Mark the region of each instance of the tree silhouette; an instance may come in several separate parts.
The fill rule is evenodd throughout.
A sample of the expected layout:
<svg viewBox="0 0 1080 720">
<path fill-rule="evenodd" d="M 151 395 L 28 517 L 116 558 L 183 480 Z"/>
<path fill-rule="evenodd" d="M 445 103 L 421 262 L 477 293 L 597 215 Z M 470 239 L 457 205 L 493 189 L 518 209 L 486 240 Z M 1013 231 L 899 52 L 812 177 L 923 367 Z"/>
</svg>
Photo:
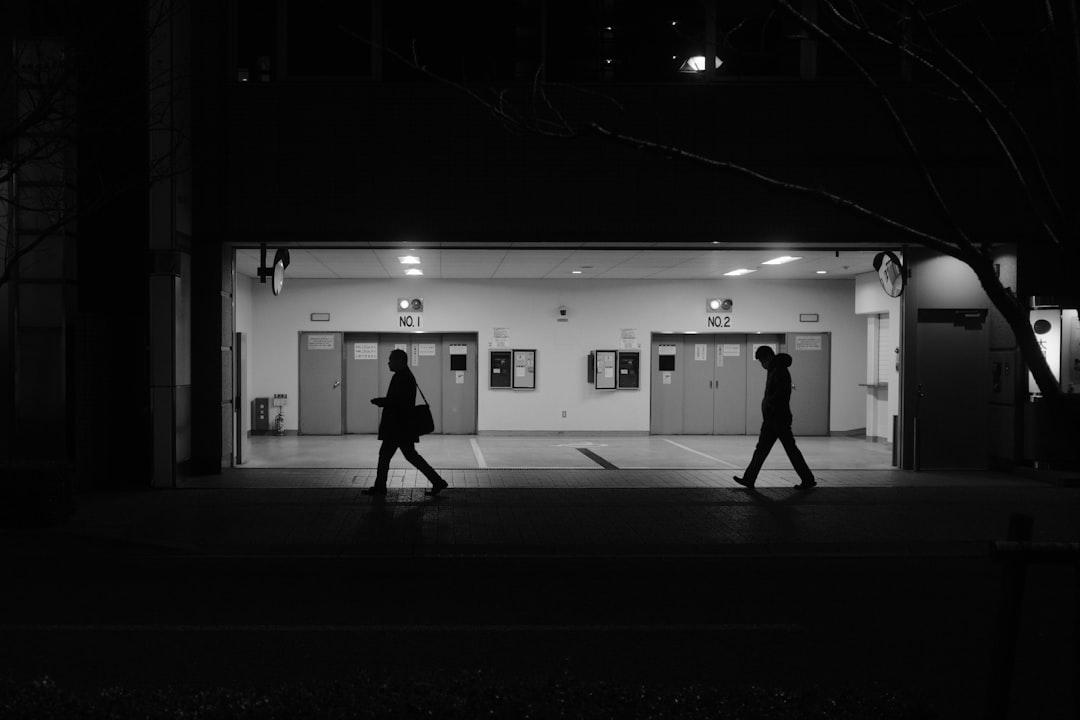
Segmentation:
<svg viewBox="0 0 1080 720">
<path fill-rule="evenodd" d="M 1030 218 L 1030 232 L 1016 242 L 1036 251 L 1050 268 L 1076 268 L 1080 259 L 1080 223 L 1072 199 L 1078 190 L 1074 170 L 1080 157 L 1080 23 L 1076 0 L 1057 0 L 1019 5 L 940 0 L 823 0 L 795 5 L 789 0 L 774 0 L 772 12 L 751 31 L 743 21 L 715 28 L 709 41 L 719 54 L 761 52 L 767 24 L 784 22 L 794 26 L 868 91 L 881 109 L 880 121 L 889 124 L 924 189 L 936 223 L 931 228 L 898 218 L 826 187 L 798 182 L 713 154 L 703 154 L 644 136 L 622 132 L 613 117 L 623 110 L 616 99 L 595 89 L 548 82 L 544 67 L 538 67 L 530 87 L 483 87 L 429 69 L 416 42 L 411 49 L 383 47 L 384 52 L 436 81 L 453 86 L 485 108 L 510 131 L 560 139 L 594 135 L 634 150 L 648 152 L 745 180 L 773 191 L 804 197 L 878 226 L 917 245 L 951 256 L 971 268 L 989 299 L 1008 324 L 1043 397 L 1055 407 L 1067 405 L 1073 415 L 1080 411 L 1080 397 L 1063 393 L 1044 356 L 1030 322 L 1025 300 L 998 278 L 992 239 L 979 234 L 956 208 L 957 188 L 942 183 L 932 158 L 941 150 L 917 130 L 920 120 L 911 118 L 893 96 L 916 93 L 949 103 L 958 118 L 981 136 L 984 155 L 1013 185 L 1009 203 L 989 205 L 981 209 L 992 218 Z M 1058 128 L 1058 134 L 1029 130 L 1024 97 L 1042 96 L 1054 118 L 1043 118 L 1040 127 Z M 582 113 L 582 103 L 567 103 L 567 91 L 592 95 L 598 101 Z M 889 72 L 881 72 L 881 58 L 890 58 Z M 705 64 L 702 75 L 721 73 Z M 852 117 L 852 124 L 869 122 L 865 117 Z M 353 32 L 355 38 L 370 44 L 371 40 Z"/>
</svg>

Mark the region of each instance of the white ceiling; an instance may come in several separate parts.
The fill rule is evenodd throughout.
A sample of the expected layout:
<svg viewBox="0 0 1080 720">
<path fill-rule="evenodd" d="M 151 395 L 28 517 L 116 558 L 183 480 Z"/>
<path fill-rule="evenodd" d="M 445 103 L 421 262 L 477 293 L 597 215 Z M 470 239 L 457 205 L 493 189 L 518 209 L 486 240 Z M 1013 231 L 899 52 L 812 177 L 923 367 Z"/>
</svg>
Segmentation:
<svg viewBox="0 0 1080 720">
<path fill-rule="evenodd" d="M 745 268 L 756 271 L 741 277 L 745 280 L 810 278 L 823 279 L 849 278 L 873 270 L 872 261 L 877 250 L 740 249 L 730 250 L 684 248 L 658 249 L 657 245 L 616 249 L 571 247 L 516 247 L 511 244 L 501 247 L 456 248 L 452 247 L 427 248 L 423 247 L 290 248 L 290 263 L 286 274 L 291 278 L 324 279 L 384 279 L 405 277 L 405 270 L 411 267 L 420 268 L 427 279 L 649 279 L 670 280 L 715 279 L 734 269 Z M 241 275 L 258 278 L 261 250 L 253 248 L 236 248 L 236 272 Z M 800 260 L 783 265 L 767 266 L 762 262 L 782 255 L 801 256 Z M 412 254 L 420 258 L 419 265 L 404 265 L 397 258 Z M 267 248 L 267 264 L 273 263 L 275 248 Z"/>
</svg>

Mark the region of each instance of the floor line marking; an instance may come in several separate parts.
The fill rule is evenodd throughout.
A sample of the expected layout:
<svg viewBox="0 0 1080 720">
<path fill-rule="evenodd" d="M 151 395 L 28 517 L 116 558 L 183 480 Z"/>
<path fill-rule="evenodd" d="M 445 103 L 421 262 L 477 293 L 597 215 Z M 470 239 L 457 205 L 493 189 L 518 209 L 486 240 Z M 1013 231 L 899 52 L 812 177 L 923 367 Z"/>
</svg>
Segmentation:
<svg viewBox="0 0 1080 720">
<path fill-rule="evenodd" d="M 470 438 L 470 444 L 479 469 L 490 469 L 486 461 L 480 448 L 476 438 Z"/>
<path fill-rule="evenodd" d="M 737 469 L 740 467 L 738 466 L 723 460 L 719 459 L 676 442 L 666 438 L 663 438 L 663 440 L 677 447 L 708 459 L 730 468 Z"/>
<path fill-rule="evenodd" d="M 609 470 L 617 470 L 619 468 L 588 448 L 580 447 L 574 449 L 577 449 L 581 453 L 595 462 L 603 468 Z"/>
</svg>

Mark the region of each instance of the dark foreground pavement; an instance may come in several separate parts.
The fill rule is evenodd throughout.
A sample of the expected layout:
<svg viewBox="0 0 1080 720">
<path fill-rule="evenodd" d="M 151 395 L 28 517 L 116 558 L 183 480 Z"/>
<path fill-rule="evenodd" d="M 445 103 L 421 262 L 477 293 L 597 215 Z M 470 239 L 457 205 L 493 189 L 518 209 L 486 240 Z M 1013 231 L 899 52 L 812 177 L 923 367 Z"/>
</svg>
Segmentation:
<svg viewBox="0 0 1080 720">
<path fill-rule="evenodd" d="M 49 676 L 69 686 L 275 684 L 306 679 L 343 679 L 360 672 L 421 679 L 475 670 L 510 677 L 561 677 L 626 682 L 704 683 L 722 687 L 888 687 L 921 699 L 941 717 L 984 717 L 1000 604 L 1003 568 L 988 552 L 990 542 L 1004 538 L 1012 513 L 1030 515 L 1038 541 L 1076 542 L 1080 503 L 1078 490 L 1029 481 L 928 487 L 822 488 L 802 493 L 786 489 L 456 489 L 434 499 L 408 489 L 374 500 L 349 489 L 192 490 L 80 496 L 74 515 L 48 528 L 2 531 L 5 572 L 0 633 L 0 674 L 18 678 Z M 1031 566 L 1027 575 L 1013 686 L 1013 717 L 1075 717 L 1077 575 L 1072 567 Z"/>
</svg>

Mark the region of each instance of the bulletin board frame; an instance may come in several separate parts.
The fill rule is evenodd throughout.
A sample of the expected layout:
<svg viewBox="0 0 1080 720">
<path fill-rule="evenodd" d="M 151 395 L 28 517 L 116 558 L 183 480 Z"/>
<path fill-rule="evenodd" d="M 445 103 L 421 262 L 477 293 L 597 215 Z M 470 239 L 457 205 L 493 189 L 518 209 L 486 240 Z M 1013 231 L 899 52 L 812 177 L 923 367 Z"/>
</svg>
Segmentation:
<svg viewBox="0 0 1080 720">
<path fill-rule="evenodd" d="M 617 357 L 618 354 L 616 350 L 595 350 L 595 361 L 594 388 L 601 390 L 612 390 L 617 389 L 617 372 L 618 368 Z"/>
<path fill-rule="evenodd" d="M 512 349 L 513 365 L 513 377 L 512 388 L 517 389 L 527 389 L 531 390 L 536 388 L 536 349 Z"/>
</svg>

